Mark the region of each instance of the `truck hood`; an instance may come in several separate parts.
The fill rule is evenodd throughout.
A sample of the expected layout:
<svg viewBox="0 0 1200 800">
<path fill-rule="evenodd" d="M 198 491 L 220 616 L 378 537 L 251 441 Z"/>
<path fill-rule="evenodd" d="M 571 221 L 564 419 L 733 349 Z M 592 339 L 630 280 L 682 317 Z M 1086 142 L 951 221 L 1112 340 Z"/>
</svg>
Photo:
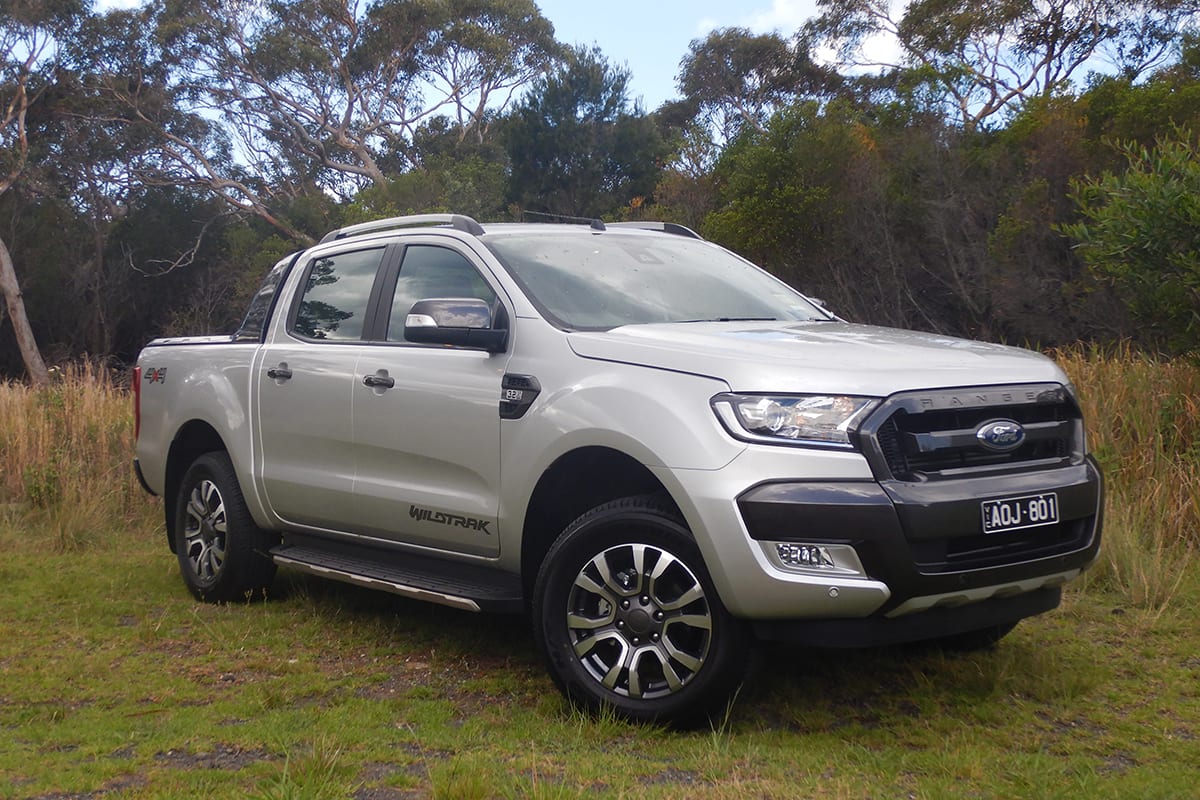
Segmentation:
<svg viewBox="0 0 1200 800">
<path fill-rule="evenodd" d="M 907 390 L 1022 383 L 1067 382 L 1066 376 L 1050 359 L 1031 351 L 939 335 L 839 322 L 707 322 L 623 326 L 606 332 L 574 332 L 568 338 L 575 353 L 583 357 L 702 375 L 723 380 L 735 392 L 831 393 L 881 397 Z"/>
</svg>

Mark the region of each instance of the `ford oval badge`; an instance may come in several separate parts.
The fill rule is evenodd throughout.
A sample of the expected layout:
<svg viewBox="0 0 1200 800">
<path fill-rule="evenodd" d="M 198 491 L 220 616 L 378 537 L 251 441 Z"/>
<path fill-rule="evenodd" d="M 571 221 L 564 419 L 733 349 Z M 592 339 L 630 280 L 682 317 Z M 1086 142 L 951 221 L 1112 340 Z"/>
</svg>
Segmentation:
<svg viewBox="0 0 1200 800">
<path fill-rule="evenodd" d="M 975 435 L 980 445 L 986 449 L 996 452 L 1009 452 L 1021 446 L 1026 441 L 1026 433 L 1024 428 L 1016 421 L 1005 419 L 987 421 L 977 429 Z"/>
</svg>

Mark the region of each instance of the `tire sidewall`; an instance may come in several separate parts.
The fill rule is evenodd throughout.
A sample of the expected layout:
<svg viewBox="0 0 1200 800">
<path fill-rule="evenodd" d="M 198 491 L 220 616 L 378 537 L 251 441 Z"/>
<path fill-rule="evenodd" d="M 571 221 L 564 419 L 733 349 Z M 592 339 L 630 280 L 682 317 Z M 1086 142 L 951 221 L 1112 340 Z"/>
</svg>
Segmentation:
<svg viewBox="0 0 1200 800">
<path fill-rule="evenodd" d="M 722 712 L 744 676 L 750 642 L 743 623 L 731 616 L 721 603 L 699 551 L 686 526 L 671 512 L 635 498 L 601 506 L 572 523 L 554 544 L 542 565 L 535 588 L 533 608 L 535 635 L 557 685 L 574 704 L 593 710 L 608 706 L 624 717 L 639 721 L 663 721 L 684 726 L 699 724 Z M 705 664 L 677 691 L 663 698 L 634 699 L 607 689 L 596 680 L 575 654 L 566 623 L 569 593 L 576 577 L 591 559 L 613 546 L 638 543 L 650 545 L 668 552 L 687 566 L 702 586 L 713 624 Z"/>
<path fill-rule="evenodd" d="M 275 571 L 275 566 L 265 551 L 270 543 L 266 535 L 255 524 L 250 516 L 228 455 L 222 452 L 212 452 L 198 457 L 185 474 L 176 499 L 174 519 L 175 550 L 185 584 L 196 598 L 208 602 L 223 602 L 263 598 Z M 225 557 L 220 567 L 210 580 L 197 574 L 188 555 L 186 542 L 187 508 L 193 490 L 206 479 L 214 484 L 224 505 L 226 518 Z"/>
</svg>

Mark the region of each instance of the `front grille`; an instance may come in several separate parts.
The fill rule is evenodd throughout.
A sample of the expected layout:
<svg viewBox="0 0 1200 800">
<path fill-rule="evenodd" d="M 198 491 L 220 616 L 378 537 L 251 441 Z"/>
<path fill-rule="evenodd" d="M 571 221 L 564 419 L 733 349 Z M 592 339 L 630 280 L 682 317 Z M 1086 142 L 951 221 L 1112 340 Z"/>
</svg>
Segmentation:
<svg viewBox="0 0 1200 800">
<path fill-rule="evenodd" d="M 906 481 L 967 476 L 989 469 L 1056 466 L 1082 454 L 1080 414 L 1069 396 L 1062 388 L 1014 387 L 1010 390 L 991 388 L 929 395 L 915 394 L 891 397 L 862 429 L 869 450 L 873 450 L 878 466 L 885 467 L 891 478 Z M 996 419 L 1019 422 L 1026 432 L 1026 441 L 1014 451 L 998 452 L 984 448 L 975 435 L 981 426 Z M 988 402 L 1005 397 L 1006 402 Z"/>
</svg>

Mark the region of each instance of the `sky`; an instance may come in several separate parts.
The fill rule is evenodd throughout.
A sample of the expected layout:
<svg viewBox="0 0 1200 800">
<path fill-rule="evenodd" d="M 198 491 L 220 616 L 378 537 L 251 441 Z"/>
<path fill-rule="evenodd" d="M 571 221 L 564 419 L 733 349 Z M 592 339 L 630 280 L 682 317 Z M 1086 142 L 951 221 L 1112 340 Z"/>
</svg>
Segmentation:
<svg viewBox="0 0 1200 800">
<path fill-rule="evenodd" d="M 557 40 L 569 44 L 596 45 L 611 62 L 627 65 L 632 74 L 631 99 L 641 99 L 644 110 L 652 111 L 665 101 L 677 97 L 676 80 L 680 63 L 691 42 L 718 28 L 745 27 L 756 33 L 777 32 L 787 38 L 816 13 L 816 0 L 602 0 L 595 2 L 580 0 L 534 0 L 544 15 L 554 26 Z"/>
</svg>

